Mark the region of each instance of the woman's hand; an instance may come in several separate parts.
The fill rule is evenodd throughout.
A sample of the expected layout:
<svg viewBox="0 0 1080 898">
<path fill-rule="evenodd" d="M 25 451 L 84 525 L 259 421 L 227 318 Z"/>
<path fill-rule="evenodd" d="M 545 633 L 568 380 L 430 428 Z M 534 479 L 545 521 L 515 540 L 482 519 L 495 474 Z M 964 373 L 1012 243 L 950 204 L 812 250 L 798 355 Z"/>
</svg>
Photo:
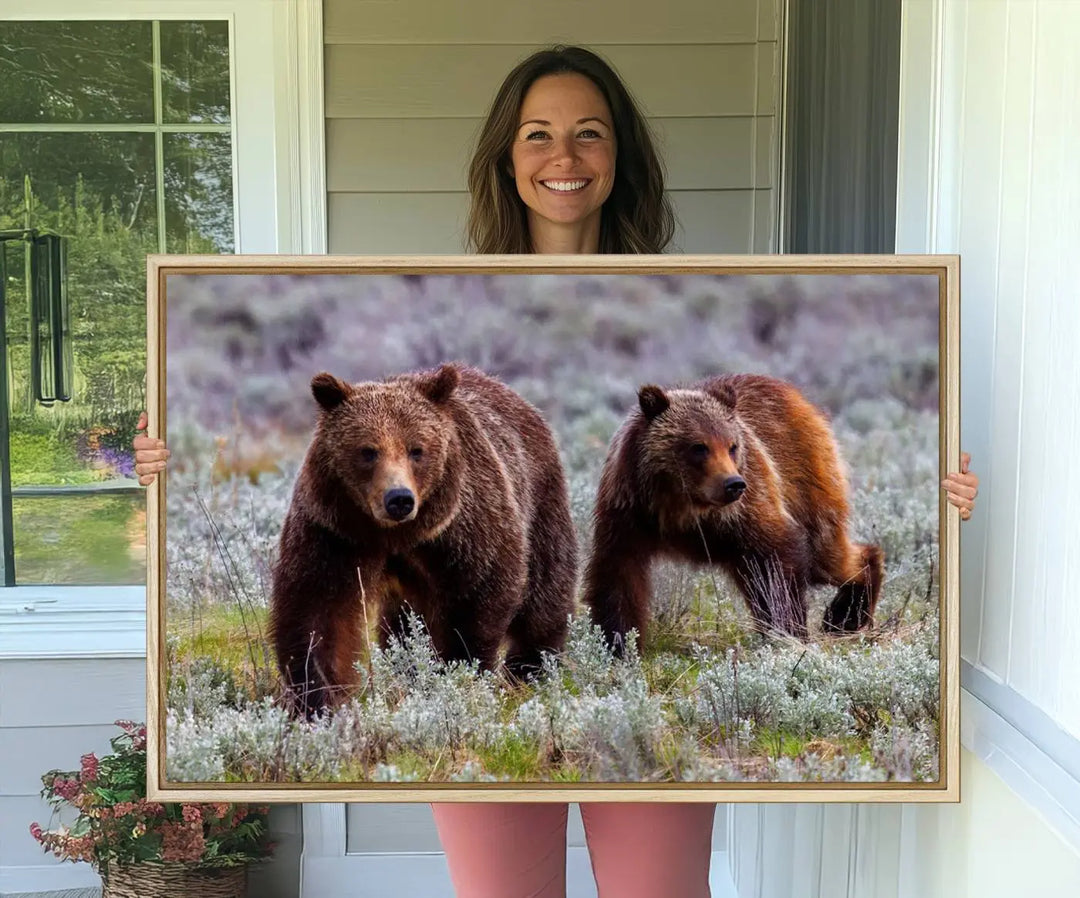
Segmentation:
<svg viewBox="0 0 1080 898">
<path fill-rule="evenodd" d="M 951 473 L 940 483 L 946 491 L 948 500 L 960 510 L 960 516 L 962 520 L 970 520 L 978 490 L 979 479 L 977 475 L 969 471 L 970 457 L 969 453 L 963 452 L 961 456 L 961 471 L 957 473 Z"/>
<path fill-rule="evenodd" d="M 137 435 L 132 442 L 135 452 L 135 470 L 141 485 L 150 485 L 155 479 L 158 472 L 163 471 L 170 453 L 166 447 L 164 440 L 154 438 L 144 435 Z M 142 411 L 135 429 L 142 431 L 148 426 L 147 414 Z"/>
</svg>

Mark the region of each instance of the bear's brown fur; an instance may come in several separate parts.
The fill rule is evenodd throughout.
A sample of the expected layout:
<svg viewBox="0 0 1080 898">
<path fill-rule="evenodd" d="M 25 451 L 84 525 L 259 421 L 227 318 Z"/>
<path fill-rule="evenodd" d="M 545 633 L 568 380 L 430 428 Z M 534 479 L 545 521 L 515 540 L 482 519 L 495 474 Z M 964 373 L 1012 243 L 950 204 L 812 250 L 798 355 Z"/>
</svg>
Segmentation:
<svg viewBox="0 0 1080 898">
<path fill-rule="evenodd" d="M 362 648 L 365 611 L 377 607 L 380 641 L 403 631 L 405 613 L 410 607 L 422 618 L 442 659 L 478 659 L 487 670 L 497 666 L 499 647 L 507 639 L 506 667 L 517 676 L 539 667 L 541 652 L 562 650 L 576 587 L 577 550 L 563 471 L 551 431 L 535 409 L 505 385 L 473 368 L 449 363 L 433 371 L 405 374 L 384 381 L 349 385 L 325 372 L 312 379 L 312 391 L 320 407 L 316 430 L 294 488 L 273 574 L 271 630 L 279 666 L 297 710 L 309 716 L 335 702 L 354 680 L 354 663 Z"/>
<path fill-rule="evenodd" d="M 598 491 L 592 552 L 585 576 L 585 605 L 618 649 L 632 627 L 643 637 L 649 616 L 649 575 L 652 559 L 665 556 L 701 564 L 719 565 L 731 575 L 745 597 L 757 629 L 807 637 L 806 588 L 815 584 L 839 587 L 823 619 L 826 631 L 855 631 L 871 623 L 883 580 L 883 557 L 879 547 L 852 543 L 848 537 L 848 486 L 837 446 L 826 418 L 789 383 L 759 375 L 721 375 L 684 388 L 666 390 L 650 384 L 639 391 L 639 407 L 628 416 L 612 439 Z"/>
</svg>

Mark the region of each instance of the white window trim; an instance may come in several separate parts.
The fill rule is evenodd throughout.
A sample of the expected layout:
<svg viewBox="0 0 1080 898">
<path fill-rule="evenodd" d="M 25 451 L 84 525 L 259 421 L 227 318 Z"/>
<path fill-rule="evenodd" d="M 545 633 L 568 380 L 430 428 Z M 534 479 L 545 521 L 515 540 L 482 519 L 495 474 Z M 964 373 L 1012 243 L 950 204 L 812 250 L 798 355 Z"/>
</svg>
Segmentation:
<svg viewBox="0 0 1080 898">
<path fill-rule="evenodd" d="M 1017 795 L 1038 812 L 1076 851 L 1080 852 L 1080 782 L 1075 769 L 1080 762 L 1080 743 L 1059 728 L 1037 707 L 1006 686 L 997 686 L 987 677 L 965 661 L 963 665 L 963 679 L 967 682 L 961 692 L 961 742 L 994 771 Z"/>
<path fill-rule="evenodd" d="M 216 19 L 230 22 L 232 77 L 231 89 L 234 166 L 234 205 L 237 253 L 325 253 L 327 244 L 324 137 L 322 0 L 167 0 L 40 0 L 32 5 L 18 0 L 0 0 L 0 20 L 51 20 Z M 57 657 L 141 657 L 146 655 L 146 587 L 24 586 L 0 589 L 0 658 Z"/>
</svg>

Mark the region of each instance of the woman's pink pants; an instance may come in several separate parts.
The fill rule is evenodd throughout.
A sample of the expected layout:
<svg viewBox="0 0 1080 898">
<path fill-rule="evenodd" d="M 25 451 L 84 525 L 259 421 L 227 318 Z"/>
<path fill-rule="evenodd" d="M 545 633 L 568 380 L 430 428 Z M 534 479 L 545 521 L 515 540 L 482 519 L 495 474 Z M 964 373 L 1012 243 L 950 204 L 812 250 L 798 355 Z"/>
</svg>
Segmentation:
<svg viewBox="0 0 1080 898">
<path fill-rule="evenodd" d="M 564 898 L 566 891 L 566 840 L 568 805 L 564 803 L 432 803 L 433 813 L 458 898 Z M 580 807 L 599 898 L 708 898 L 714 803 L 642 803 L 582 803 Z"/>
</svg>

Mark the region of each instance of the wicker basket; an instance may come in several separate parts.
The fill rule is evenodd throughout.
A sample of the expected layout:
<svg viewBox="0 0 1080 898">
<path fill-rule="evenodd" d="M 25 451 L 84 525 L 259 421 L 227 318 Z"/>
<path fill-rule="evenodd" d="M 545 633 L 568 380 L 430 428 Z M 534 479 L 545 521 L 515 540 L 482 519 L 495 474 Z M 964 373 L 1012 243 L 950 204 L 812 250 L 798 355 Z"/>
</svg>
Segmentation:
<svg viewBox="0 0 1080 898">
<path fill-rule="evenodd" d="M 247 866 L 237 866 L 218 868 L 200 868 L 184 863 L 154 863 L 146 862 L 124 867 L 113 867 L 103 879 L 102 898 L 244 898 L 247 879 Z"/>
</svg>

